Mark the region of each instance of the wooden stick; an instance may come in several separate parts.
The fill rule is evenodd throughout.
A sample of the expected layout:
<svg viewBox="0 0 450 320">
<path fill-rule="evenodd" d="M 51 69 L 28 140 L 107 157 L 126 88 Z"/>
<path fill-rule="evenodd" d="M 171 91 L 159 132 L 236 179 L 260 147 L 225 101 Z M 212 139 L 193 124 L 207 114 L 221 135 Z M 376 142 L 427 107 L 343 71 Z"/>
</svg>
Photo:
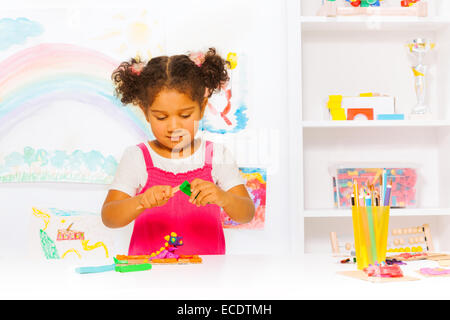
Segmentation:
<svg viewBox="0 0 450 320">
<path fill-rule="evenodd" d="M 340 252 L 338 244 L 337 236 L 336 232 L 330 232 L 330 237 L 332 249 L 332 253 L 335 254 L 339 254 Z"/>
<path fill-rule="evenodd" d="M 425 237 L 426 244 L 429 252 L 434 252 L 434 246 L 432 241 L 431 232 L 430 228 L 428 224 L 424 224 L 423 226 L 423 230 Z"/>
</svg>

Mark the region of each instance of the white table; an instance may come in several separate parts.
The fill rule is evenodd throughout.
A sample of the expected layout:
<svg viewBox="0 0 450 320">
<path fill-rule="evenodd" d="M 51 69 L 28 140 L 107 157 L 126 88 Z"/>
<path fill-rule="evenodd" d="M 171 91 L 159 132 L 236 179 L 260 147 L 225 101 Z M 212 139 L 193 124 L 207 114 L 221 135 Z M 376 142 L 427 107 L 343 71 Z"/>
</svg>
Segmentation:
<svg viewBox="0 0 450 320">
<path fill-rule="evenodd" d="M 450 277 L 426 278 L 414 272 L 422 267 L 435 267 L 438 263 L 431 261 L 413 261 L 402 267 L 403 273 L 421 279 L 417 281 L 394 283 L 372 283 L 337 275 L 336 271 L 356 270 L 356 264 L 339 264 L 340 258 L 324 255 L 307 254 L 301 257 L 285 257 L 240 255 L 214 256 L 203 256 L 203 264 L 181 265 L 153 265 L 152 270 L 139 272 L 127 273 L 110 272 L 94 274 L 77 274 L 74 267 L 85 265 L 100 265 L 61 260 L 49 261 L 33 261 L 29 260 L 0 258 L 0 299 L 7 299 L 232 299 L 450 299 Z M 112 264 L 112 258 L 102 264 Z"/>
</svg>

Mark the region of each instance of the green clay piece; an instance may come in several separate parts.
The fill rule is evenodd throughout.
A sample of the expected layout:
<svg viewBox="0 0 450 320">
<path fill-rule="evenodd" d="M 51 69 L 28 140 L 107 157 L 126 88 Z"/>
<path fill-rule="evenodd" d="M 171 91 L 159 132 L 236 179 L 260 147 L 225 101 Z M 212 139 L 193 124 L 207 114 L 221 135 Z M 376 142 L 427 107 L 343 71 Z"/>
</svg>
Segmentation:
<svg viewBox="0 0 450 320">
<path fill-rule="evenodd" d="M 128 272 L 143 271 L 150 270 L 152 267 L 152 265 L 148 263 L 143 263 L 145 264 L 139 264 L 120 266 L 116 265 L 115 267 L 115 271 L 118 272 L 124 273 Z"/>
<path fill-rule="evenodd" d="M 182 192 L 189 196 L 191 196 L 191 187 L 189 182 L 188 181 L 184 181 L 180 186 L 181 187 L 179 187 Z"/>
</svg>

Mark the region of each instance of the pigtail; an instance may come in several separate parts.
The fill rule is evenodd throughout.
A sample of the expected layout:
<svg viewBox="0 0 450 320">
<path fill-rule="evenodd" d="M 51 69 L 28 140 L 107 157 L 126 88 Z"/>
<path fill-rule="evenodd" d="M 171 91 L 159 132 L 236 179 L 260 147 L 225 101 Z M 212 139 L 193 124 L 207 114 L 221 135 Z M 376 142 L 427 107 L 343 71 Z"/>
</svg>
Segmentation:
<svg viewBox="0 0 450 320">
<path fill-rule="evenodd" d="M 200 67 L 203 77 L 205 86 L 207 91 L 206 95 L 209 99 L 214 92 L 218 91 L 230 80 L 227 70 L 230 66 L 229 62 L 223 59 L 220 55 L 216 54 L 216 50 L 214 48 L 210 48 L 204 56 L 204 60 L 199 67 Z"/>
<path fill-rule="evenodd" d="M 115 69 L 111 76 L 113 83 L 115 87 L 115 92 L 116 96 L 120 99 L 123 104 L 127 104 L 131 103 L 141 107 L 143 100 L 142 94 L 144 93 L 143 87 L 144 88 L 141 74 L 145 68 L 146 64 L 133 58 L 130 61 L 122 62 L 117 69 Z"/>
</svg>

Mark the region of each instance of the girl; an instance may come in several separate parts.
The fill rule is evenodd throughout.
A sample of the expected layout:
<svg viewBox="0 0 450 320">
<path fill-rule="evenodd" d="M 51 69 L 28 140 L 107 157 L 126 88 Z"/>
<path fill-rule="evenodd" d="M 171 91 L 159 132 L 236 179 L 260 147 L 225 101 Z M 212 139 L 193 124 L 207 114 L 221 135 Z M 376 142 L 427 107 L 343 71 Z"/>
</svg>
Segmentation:
<svg viewBox="0 0 450 320">
<path fill-rule="evenodd" d="M 227 149 L 222 146 L 195 137 L 209 97 L 229 80 L 226 68 L 227 62 L 217 55 L 215 49 L 210 48 L 206 54 L 163 56 L 153 58 L 146 64 L 135 59 L 130 62 L 124 62 L 111 74 L 116 88 L 116 93 L 124 104 L 133 103 L 143 110 L 156 140 L 129 147 L 125 151 L 119 165 L 113 182 L 102 207 L 102 220 L 107 227 L 114 228 L 122 227 L 134 221 L 134 227 L 129 247 L 128 255 L 147 255 L 163 247 L 163 237 L 173 232 L 183 237 L 183 244 L 177 252 L 181 254 L 225 254 L 225 242 L 220 217 L 220 206 L 234 220 L 241 223 L 249 222 L 254 216 L 254 205 L 248 194 L 234 160 Z M 175 187 L 180 185 L 185 179 L 191 183 L 191 196 L 176 191 Z"/>
</svg>

